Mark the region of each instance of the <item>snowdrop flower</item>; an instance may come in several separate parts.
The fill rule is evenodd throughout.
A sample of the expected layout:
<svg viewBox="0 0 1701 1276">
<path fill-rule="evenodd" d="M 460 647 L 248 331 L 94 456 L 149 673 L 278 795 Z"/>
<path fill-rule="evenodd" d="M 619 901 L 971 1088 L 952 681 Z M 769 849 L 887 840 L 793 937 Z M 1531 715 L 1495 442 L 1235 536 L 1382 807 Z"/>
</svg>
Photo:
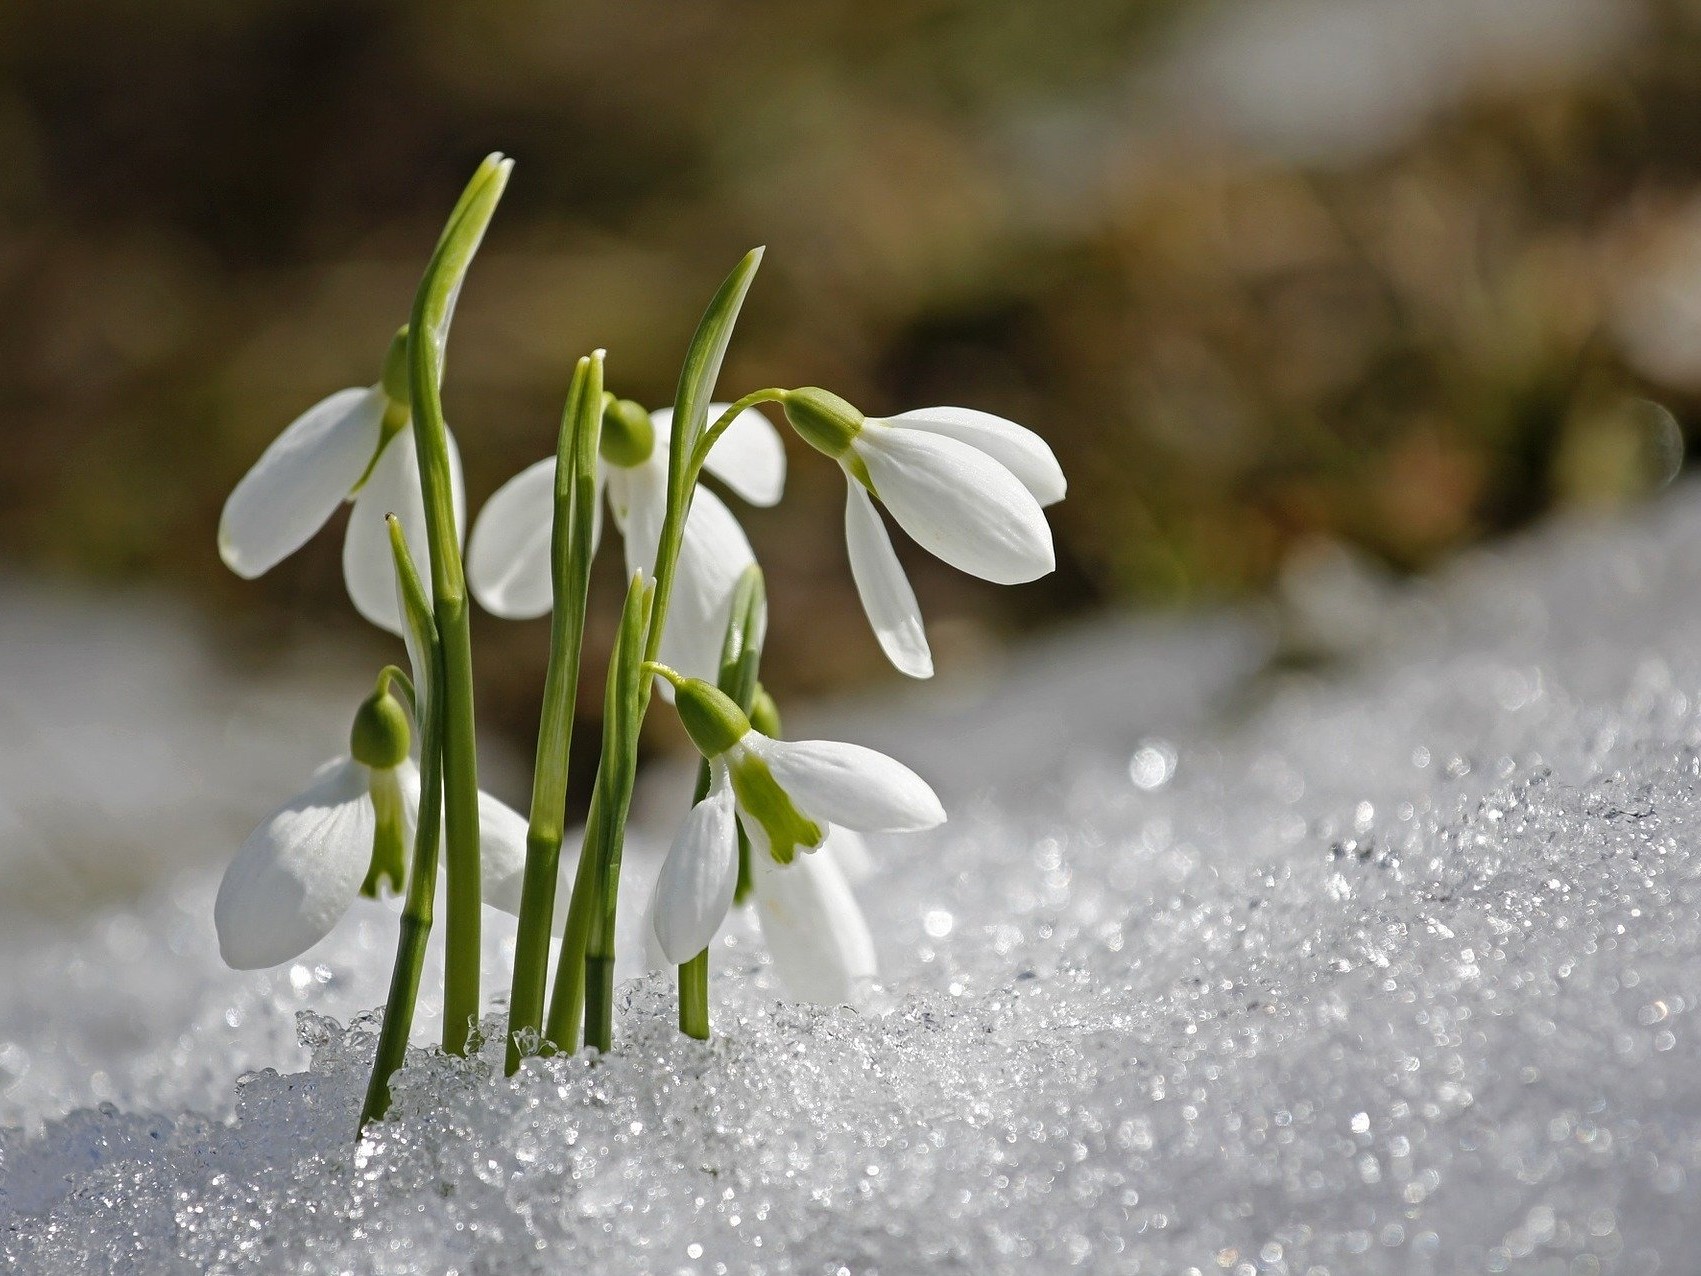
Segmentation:
<svg viewBox="0 0 1701 1276">
<path fill-rule="evenodd" d="M 234 969 L 259 969 L 290 961 L 326 936 L 358 896 L 404 889 L 420 802 L 420 772 L 408 754 L 410 737 L 405 712 L 386 688 L 364 701 L 351 730 L 350 755 L 331 760 L 316 770 L 307 789 L 267 816 L 242 845 L 223 876 L 213 910 L 222 958 Z M 520 907 L 527 823 L 505 804 L 481 791 L 479 798 L 484 903 L 515 914 Z"/>
<path fill-rule="evenodd" d="M 870 869 L 861 836 L 851 830 L 832 825 L 817 852 L 796 857 L 790 865 L 780 865 L 769 856 L 752 857 L 750 895 L 740 899 L 753 904 L 759 927 L 781 983 L 795 999 L 823 1006 L 853 1004 L 878 970 L 872 935 L 850 887 Z M 657 890 L 653 888 L 646 914 L 645 947 L 649 968 L 659 970 L 671 965 L 655 932 Z"/>
<path fill-rule="evenodd" d="M 497 491 L 482 510 L 471 534 L 467 572 L 473 593 L 487 610 L 503 618 L 524 619 L 547 614 L 552 604 L 550 563 L 555 461 L 552 457 L 531 465 Z M 684 530 L 660 657 L 688 674 L 714 676 L 736 583 L 755 555 L 732 513 L 714 493 L 700 486 L 694 495 Z M 597 478 L 624 539 L 626 570 L 652 576 L 666 504 L 671 408 L 649 413 L 630 400 L 612 400 L 604 413 Z M 749 409 L 737 416 L 709 453 L 704 467 L 750 504 L 770 507 L 780 499 L 785 477 L 785 454 L 779 434 L 762 413 Z M 710 404 L 711 419 L 727 409 L 725 404 Z"/>
<path fill-rule="evenodd" d="M 933 665 L 916 598 L 869 496 L 882 502 L 904 530 L 926 550 L 960 570 L 1000 585 L 1027 582 L 1049 573 L 1055 566 L 1053 542 L 1042 508 L 1064 498 L 1067 482 L 1050 448 L 1032 431 L 991 414 L 953 406 L 920 409 L 889 418 L 866 418 L 844 399 L 816 387 L 786 391 L 783 403 L 787 418 L 808 444 L 839 463 L 847 478 L 846 539 L 853 574 L 864 609 L 886 655 L 901 672 L 920 679 L 932 676 Z"/>
<path fill-rule="evenodd" d="M 404 328 L 393 340 L 380 384 L 338 391 L 307 410 L 274 440 L 227 498 L 218 532 L 219 553 L 228 567 L 247 580 L 258 577 L 303 546 L 345 500 L 354 502 L 344 540 L 343 571 L 350 599 L 362 617 L 398 635 L 404 627 L 395 596 L 390 544 L 384 518 L 393 511 L 401 522 L 410 544 L 423 545 L 427 540 L 421 484 L 410 416 Z M 457 528 L 464 525 L 464 493 L 458 448 L 450 435 L 449 452 Z"/>
<path fill-rule="evenodd" d="M 709 945 L 732 903 L 738 875 L 737 828 L 742 827 L 750 842 L 753 873 L 763 859 L 781 868 L 792 867 L 799 851 L 816 851 L 833 825 L 861 831 L 914 831 L 942 824 L 947 816 L 930 787 L 904 765 L 871 749 L 833 741 L 784 742 L 756 732 L 731 698 L 705 682 L 656 669 L 674 685 L 680 719 L 710 767 L 710 788 L 683 822 L 657 879 L 652 918 L 653 933 L 670 964 L 687 962 Z M 844 921 L 843 895 L 833 900 L 833 883 L 817 869 L 807 869 L 801 877 L 769 880 L 768 895 L 779 915 L 791 913 L 781 924 L 782 942 L 797 941 L 797 920 L 830 915 Z M 840 942 L 853 951 L 860 943 L 843 926 Z M 801 909 L 797 901 L 813 893 L 815 905 Z"/>
<path fill-rule="evenodd" d="M 845 846 L 861 842 L 852 830 L 833 826 L 818 853 L 798 857 L 789 865 L 780 865 L 769 856 L 751 857 L 752 894 L 759 926 L 783 985 L 798 999 L 820 1005 L 854 1004 L 864 986 L 877 975 L 877 962 L 870 930 L 850 888 L 853 875 L 845 862 Z"/>
</svg>

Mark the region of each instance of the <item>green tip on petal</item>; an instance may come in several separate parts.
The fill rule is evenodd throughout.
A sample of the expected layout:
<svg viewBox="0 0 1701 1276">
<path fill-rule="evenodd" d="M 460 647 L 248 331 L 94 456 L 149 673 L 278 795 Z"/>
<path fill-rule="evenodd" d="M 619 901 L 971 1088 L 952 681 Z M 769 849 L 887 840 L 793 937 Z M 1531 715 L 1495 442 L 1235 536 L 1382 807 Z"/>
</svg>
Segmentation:
<svg viewBox="0 0 1701 1276">
<path fill-rule="evenodd" d="M 375 813 L 374 839 L 367 874 L 360 889 L 361 896 L 378 899 L 383 893 L 400 893 L 405 886 L 408 831 L 403 799 L 394 774 L 374 772 L 369 790 Z"/>
<path fill-rule="evenodd" d="M 739 807 L 746 816 L 760 824 L 768 843 L 768 851 L 774 861 L 782 865 L 791 863 L 800 847 L 806 851 L 817 848 L 824 839 L 824 828 L 798 811 L 790 795 L 778 782 L 764 759 L 746 749 L 730 768 L 730 776 Z"/>
</svg>

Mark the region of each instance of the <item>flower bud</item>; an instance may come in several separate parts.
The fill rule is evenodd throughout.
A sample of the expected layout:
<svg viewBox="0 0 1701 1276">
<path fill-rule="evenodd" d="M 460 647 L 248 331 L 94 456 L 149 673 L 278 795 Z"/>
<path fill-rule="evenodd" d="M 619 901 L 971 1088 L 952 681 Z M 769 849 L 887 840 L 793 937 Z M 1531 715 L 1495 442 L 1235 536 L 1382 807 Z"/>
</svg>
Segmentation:
<svg viewBox="0 0 1701 1276">
<path fill-rule="evenodd" d="M 780 717 L 776 702 L 766 688 L 758 684 L 749 715 L 752 727 L 763 735 L 777 739 L 783 734 Z"/>
<path fill-rule="evenodd" d="M 361 704 L 355 716 L 350 735 L 350 754 L 358 762 L 372 769 L 388 770 L 399 766 L 408 756 L 411 736 L 406 712 L 390 693 L 385 689 L 376 691 Z"/>
<path fill-rule="evenodd" d="M 602 456 L 609 464 L 623 468 L 632 468 L 647 460 L 655 449 L 655 429 L 650 417 L 641 405 L 629 399 L 613 399 L 604 409 L 599 448 Z"/>
<path fill-rule="evenodd" d="M 859 410 L 839 396 L 819 387 L 805 387 L 787 391 L 782 403 L 786 417 L 800 436 L 812 447 L 835 460 L 844 456 L 863 426 L 864 416 Z"/>
<path fill-rule="evenodd" d="M 679 718 L 701 754 L 706 758 L 715 758 L 726 752 L 741 740 L 751 729 L 749 720 L 730 697 L 705 681 L 697 678 L 685 678 L 675 685 L 675 701 Z"/>
</svg>

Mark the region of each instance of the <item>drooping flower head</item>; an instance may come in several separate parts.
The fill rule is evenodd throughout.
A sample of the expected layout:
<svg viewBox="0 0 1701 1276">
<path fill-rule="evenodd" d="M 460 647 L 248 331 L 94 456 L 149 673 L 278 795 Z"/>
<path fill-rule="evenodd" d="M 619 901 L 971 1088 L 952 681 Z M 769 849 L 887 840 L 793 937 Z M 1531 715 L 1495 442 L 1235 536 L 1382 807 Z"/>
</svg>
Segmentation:
<svg viewBox="0 0 1701 1276">
<path fill-rule="evenodd" d="M 673 676 L 681 723 L 710 766 L 710 790 L 684 820 L 658 877 L 652 917 L 653 932 L 668 960 L 676 964 L 692 959 L 710 943 L 732 903 L 738 876 L 737 830 L 741 826 L 750 842 L 753 874 L 758 860 L 789 867 L 799 855 L 818 850 L 833 826 L 872 832 L 915 831 L 940 825 L 947 816 L 931 788 L 908 768 L 875 750 L 834 741 L 780 741 L 757 731 L 732 699 L 703 680 Z"/>
<path fill-rule="evenodd" d="M 487 610 L 503 618 L 524 619 L 547 614 L 552 604 L 550 564 L 555 458 L 534 463 L 499 489 L 481 511 L 470 537 L 467 572 L 473 593 Z M 736 582 L 755 556 L 733 514 L 714 492 L 699 486 L 685 522 L 661 656 L 667 664 L 695 675 L 714 676 Z M 627 573 L 652 578 L 666 504 L 671 408 L 648 413 L 635 402 L 608 397 L 604 409 L 596 479 L 623 538 Z M 749 503 L 769 507 L 781 498 L 785 474 L 785 453 L 778 433 L 762 413 L 750 408 L 738 415 L 708 455 L 704 468 Z M 715 404 L 709 413 L 725 412 L 726 405 Z M 594 526 L 600 532 L 600 508 Z"/>
<path fill-rule="evenodd" d="M 1064 498 L 1067 482 L 1049 446 L 1034 432 L 997 416 L 955 406 L 920 409 L 889 418 L 868 418 L 843 399 L 823 389 L 809 387 L 786 392 L 782 403 L 788 420 L 808 444 L 839 463 L 847 479 L 846 540 L 853 574 L 863 606 L 883 650 L 898 670 L 916 678 L 931 677 L 933 663 L 916 598 L 870 498 L 879 499 L 908 534 L 927 551 L 960 570 L 998 584 L 1033 581 L 1055 569 L 1054 547 L 1043 508 Z"/>
<path fill-rule="evenodd" d="M 788 865 L 780 865 L 767 856 L 751 857 L 747 893 L 738 899 L 751 905 L 780 984 L 797 1000 L 825 1006 L 855 1004 L 879 971 L 874 940 L 851 888 L 872 869 L 861 834 L 839 826 L 830 826 L 822 845 L 813 853 L 798 856 Z M 671 965 L 655 933 L 658 882 L 653 885 L 646 913 L 646 955 L 652 970 Z"/>
<path fill-rule="evenodd" d="M 395 513 L 412 545 L 426 544 L 425 515 L 410 413 L 406 360 L 407 331 L 404 326 L 392 342 L 379 384 L 337 391 L 303 413 L 272 442 L 231 493 L 223 509 L 218 536 L 221 557 L 231 569 L 248 580 L 263 574 L 304 545 L 346 500 L 353 503 L 344 541 L 343 570 L 349 597 L 362 617 L 398 635 L 405 629 L 395 596 L 393 564 L 384 516 Z M 458 450 L 451 435 L 448 442 L 456 524 L 464 527 L 464 491 Z"/>
<path fill-rule="evenodd" d="M 406 713 L 383 680 L 359 708 L 350 732 L 350 754 L 329 760 L 315 771 L 307 788 L 267 816 L 243 843 L 222 878 L 213 911 L 222 958 L 234 969 L 260 969 L 292 960 L 326 936 L 358 897 L 404 890 L 420 807 L 420 770 L 409 754 L 410 735 Z M 526 822 L 498 799 L 479 793 L 484 903 L 517 914 L 525 853 Z"/>
</svg>

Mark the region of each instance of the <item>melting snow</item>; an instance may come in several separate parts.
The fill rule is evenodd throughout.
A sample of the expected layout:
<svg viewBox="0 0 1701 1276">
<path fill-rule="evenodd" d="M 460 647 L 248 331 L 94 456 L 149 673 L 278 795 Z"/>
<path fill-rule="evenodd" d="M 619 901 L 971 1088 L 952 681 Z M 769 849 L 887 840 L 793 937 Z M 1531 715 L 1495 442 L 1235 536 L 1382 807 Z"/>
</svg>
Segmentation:
<svg viewBox="0 0 1701 1276">
<path fill-rule="evenodd" d="M 217 969 L 207 916 L 212 880 L 197 868 L 143 906 L 52 931 L 9 926 L 0 939 L 0 1121 L 0 1256 L 17 1272 L 1059 1271 L 1260 1273 L 1687 1272 L 1701 1269 L 1701 1069 L 1690 1025 L 1701 995 L 1701 491 L 1681 488 L 1629 524 L 1562 524 L 1383 600 L 1366 646 L 1344 675 L 1248 679 L 1261 650 L 1257 627 L 1229 618 L 1186 629 L 1112 626 L 1017 658 L 996 685 L 875 726 L 867 710 L 811 723 L 895 751 L 941 781 L 954 818 L 938 835 L 889 841 L 864 895 L 885 979 L 871 1007 L 822 1011 L 782 1003 L 746 918 L 715 949 L 715 1042 L 680 1039 L 664 978 L 624 983 L 615 1055 L 536 1062 L 507 1082 L 485 1054 L 457 1062 L 420 1047 L 401 1078 L 393 1120 L 353 1140 L 394 921 L 372 905 L 298 965 L 256 977 Z M 500 933 L 489 942 L 493 987 L 505 953 Z"/>
</svg>

